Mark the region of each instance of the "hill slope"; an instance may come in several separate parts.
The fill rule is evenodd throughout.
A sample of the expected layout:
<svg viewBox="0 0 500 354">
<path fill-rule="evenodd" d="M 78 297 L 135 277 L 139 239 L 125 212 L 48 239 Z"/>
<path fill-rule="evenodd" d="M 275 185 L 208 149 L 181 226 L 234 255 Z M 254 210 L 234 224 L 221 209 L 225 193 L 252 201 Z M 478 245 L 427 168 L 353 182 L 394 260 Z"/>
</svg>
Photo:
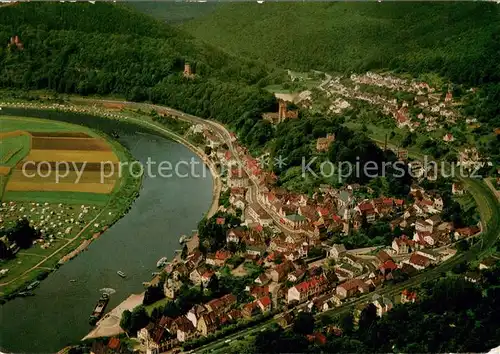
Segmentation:
<svg viewBox="0 0 500 354">
<path fill-rule="evenodd" d="M 380 68 L 398 69 L 416 74 L 424 72 L 435 71 L 456 81 L 475 85 L 485 81 L 500 80 L 500 40 L 500 6 L 490 3 L 429 3 L 392 2 L 388 3 L 282 3 L 220 3 L 213 12 L 185 23 L 181 27 L 195 36 L 232 53 L 276 63 L 283 67 L 300 70 L 316 69 L 330 71 L 359 71 Z"/>
<path fill-rule="evenodd" d="M 147 100 L 168 105 L 198 116 L 216 118 L 223 122 L 230 122 L 235 125 L 251 127 L 260 119 L 260 111 L 267 109 L 275 101 L 272 95 L 258 88 L 257 83 L 262 86 L 267 83 L 269 73 L 266 68 L 249 61 L 234 57 L 208 45 L 200 44 L 190 36 L 159 21 L 127 7 L 105 3 L 41 3 L 31 2 L 0 8 L 0 88 L 37 89 L 49 89 L 64 93 L 93 94 L 115 94 L 124 96 L 130 100 Z M 186 61 L 191 64 L 196 75 L 193 79 L 184 78 L 182 72 Z M 25 49 L 8 44 L 11 38 L 17 34 Z"/>
</svg>

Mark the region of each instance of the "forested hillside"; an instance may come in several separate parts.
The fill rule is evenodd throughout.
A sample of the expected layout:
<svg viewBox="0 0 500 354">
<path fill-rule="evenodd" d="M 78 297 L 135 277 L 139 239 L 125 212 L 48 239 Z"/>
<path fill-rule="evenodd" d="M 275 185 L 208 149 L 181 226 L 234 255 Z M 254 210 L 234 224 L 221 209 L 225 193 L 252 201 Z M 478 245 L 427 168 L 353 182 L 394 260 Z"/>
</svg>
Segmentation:
<svg viewBox="0 0 500 354">
<path fill-rule="evenodd" d="M 242 120 L 242 124 L 252 127 L 260 118 L 261 111 L 270 109 L 275 100 L 272 95 L 257 87 L 269 84 L 270 74 L 267 69 L 252 62 L 228 55 L 208 45 L 196 43 L 191 37 L 157 20 L 126 7 L 104 3 L 33 3 L 18 4 L 0 9 L 0 60 L 0 87 L 23 89 L 50 89 L 63 93 L 121 95 L 130 100 L 149 100 L 171 106 L 193 114 L 235 124 Z M 190 63 L 195 73 L 195 78 L 184 78 L 182 74 L 185 63 Z M 17 35 L 22 43 L 21 47 L 10 43 L 11 37 Z"/>
<path fill-rule="evenodd" d="M 299 70 L 314 69 L 328 71 L 364 71 L 372 69 L 385 68 L 418 74 L 431 71 L 439 73 L 455 82 L 476 85 L 483 82 L 498 81 L 500 77 L 500 6 L 494 3 L 481 2 L 433 3 L 428 2 L 338 3 L 281 3 L 220 3 L 216 10 L 186 23 L 181 26 L 197 37 L 230 52 L 278 64 L 282 67 Z"/>
</svg>

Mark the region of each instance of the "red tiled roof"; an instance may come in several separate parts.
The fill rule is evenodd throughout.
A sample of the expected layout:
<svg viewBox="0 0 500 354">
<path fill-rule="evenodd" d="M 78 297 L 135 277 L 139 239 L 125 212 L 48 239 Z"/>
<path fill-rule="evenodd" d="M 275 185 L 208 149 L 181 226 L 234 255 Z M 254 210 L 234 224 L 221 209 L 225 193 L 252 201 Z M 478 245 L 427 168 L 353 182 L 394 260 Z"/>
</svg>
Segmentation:
<svg viewBox="0 0 500 354">
<path fill-rule="evenodd" d="M 420 266 L 425 267 L 429 266 L 431 261 L 428 258 L 418 254 L 414 253 L 410 258 L 410 263 Z"/>
<path fill-rule="evenodd" d="M 231 188 L 231 194 L 240 195 L 244 195 L 245 193 L 245 189 L 240 187 L 235 187 Z"/>
<path fill-rule="evenodd" d="M 205 271 L 207 272 L 203 273 L 202 278 L 204 278 L 208 279 L 212 277 L 214 273 L 215 272 L 209 271 Z"/>
<path fill-rule="evenodd" d="M 390 270 L 392 271 L 398 268 L 396 264 L 391 260 L 387 260 L 387 261 L 383 263 L 380 267 L 381 269 Z"/>
<path fill-rule="evenodd" d="M 321 276 L 310 279 L 312 280 L 306 281 L 305 281 L 295 286 L 296 289 L 300 292 L 308 292 L 306 291 L 310 288 L 313 288 L 321 284 L 325 281 L 325 279 L 321 274 Z"/>
<path fill-rule="evenodd" d="M 250 313 L 256 308 L 258 308 L 258 305 L 256 301 L 253 302 L 249 303 L 248 303 L 245 305 L 244 305 L 243 309 L 249 312 Z"/>
<path fill-rule="evenodd" d="M 329 211 L 327 208 L 318 207 L 317 210 L 319 214 L 319 215 L 324 216 L 328 215 Z"/>
<path fill-rule="evenodd" d="M 366 283 L 365 285 L 360 279 L 355 279 L 357 278 L 346 281 L 339 286 L 343 288 L 347 291 L 361 287 L 363 288 L 366 287 Z"/>
<path fill-rule="evenodd" d="M 216 224 L 219 225 L 224 225 L 225 223 L 225 218 L 217 218 L 216 220 Z"/>
<path fill-rule="evenodd" d="M 226 160 L 230 160 L 232 155 L 231 153 L 232 152 L 228 150 L 228 151 L 225 152 L 225 158 Z"/>
<path fill-rule="evenodd" d="M 416 292 L 413 291 L 413 292 L 406 289 L 405 289 L 402 291 L 402 295 L 407 296 L 405 297 L 409 300 L 415 300 L 417 296 Z"/>
<path fill-rule="evenodd" d="M 219 250 L 216 253 L 215 258 L 218 260 L 225 261 L 227 259 L 231 257 L 231 253 L 229 251 Z"/>
<path fill-rule="evenodd" d="M 391 205 L 393 204 L 393 199 L 391 198 L 384 198 L 383 201 L 384 204 Z"/>
<path fill-rule="evenodd" d="M 266 308 L 270 306 L 271 304 L 271 300 L 269 296 L 264 296 L 266 297 L 263 297 L 258 300 L 263 307 Z"/>
<path fill-rule="evenodd" d="M 262 232 L 263 230 L 263 226 L 260 224 L 257 225 L 252 228 L 257 232 Z"/>
<path fill-rule="evenodd" d="M 405 244 L 411 247 L 414 245 L 414 241 L 410 239 L 405 235 L 403 235 L 395 239 L 396 243 L 399 245 Z"/>
<path fill-rule="evenodd" d="M 307 339 L 312 342 L 314 341 L 315 342 L 324 345 L 327 341 L 327 340 L 326 336 L 321 333 L 317 332 L 311 335 L 307 335 Z"/>
<path fill-rule="evenodd" d="M 381 259 L 381 262 L 385 262 L 389 260 L 392 260 L 392 256 L 391 258 L 385 251 L 380 251 L 377 255 L 377 259 L 378 257 L 380 261 Z"/>
<path fill-rule="evenodd" d="M 252 288 L 251 289 L 250 294 L 255 297 L 260 297 L 269 294 L 269 288 L 266 284 L 265 286 L 256 286 Z"/>
<path fill-rule="evenodd" d="M 373 210 L 374 207 L 373 206 L 371 203 L 365 202 L 366 203 L 361 203 L 358 205 L 358 209 L 359 208 L 361 212 L 366 211 Z"/>
<path fill-rule="evenodd" d="M 119 338 L 113 337 L 109 340 L 108 344 L 108 348 L 113 349 L 118 349 L 120 345 L 120 342 Z"/>
</svg>

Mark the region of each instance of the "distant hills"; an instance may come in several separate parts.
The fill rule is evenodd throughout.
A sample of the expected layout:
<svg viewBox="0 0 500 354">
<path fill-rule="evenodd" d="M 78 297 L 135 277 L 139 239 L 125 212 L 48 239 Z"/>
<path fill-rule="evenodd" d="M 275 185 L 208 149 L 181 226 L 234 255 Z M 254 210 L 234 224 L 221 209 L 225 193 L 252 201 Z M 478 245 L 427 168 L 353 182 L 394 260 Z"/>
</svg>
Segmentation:
<svg viewBox="0 0 500 354">
<path fill-rule="evenodd" d="M 226 122 L 238 123 L 239 119 L 244 119 L 248 128 L 261 118 L 259 112 L 270 109 L 275 97 L 259 88 L 269 84 L 275 74 L 266 67 L 240 57 L 230 55 L 156 19 L 141 13 L 128 6 L 109 3 L 55 3 L 29 2 L 0 8 L 0 88 L 12 88 L 25 90 L 48 89 L 63 93 L 74 93 L 84 95 L 113 95 L 139 101 L 146 100 L 171 106 L 189 113 Z M 191 64 L 195 78 L 182 77 L 185 63 Z"/>
<path fill-rule="evenodd" d="M 180 26 L 196 37 L 234 54 L 273 63 L 285 68 L 300 70 L 316 69 L 333 72 L 364 71 L 374 69 L 391 69 L 418 74 L 428 72 L 436 72 L 457 82 L 473 85 L 500 80 L 500 6 L 490 2 L 386 2 L 378 3 L 356 2 L 312 3 L 268 2 L 261 4 L 253 3 L 219 3 L 215 9 Z"/>
</svg>

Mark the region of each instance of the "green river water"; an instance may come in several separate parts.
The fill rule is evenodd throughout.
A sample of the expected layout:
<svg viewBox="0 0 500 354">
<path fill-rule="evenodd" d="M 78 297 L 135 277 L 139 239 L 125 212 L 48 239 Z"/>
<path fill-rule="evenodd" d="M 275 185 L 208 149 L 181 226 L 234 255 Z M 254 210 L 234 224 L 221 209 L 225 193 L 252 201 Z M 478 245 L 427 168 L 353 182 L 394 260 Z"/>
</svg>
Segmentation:
<svg viewBox="0 0 500 354">
<path fill-rule="evenodd" d="M 204 170 L 206 177 L 190 177 L 152 178 L 145 175 L 140 193 L 129 212 L 90 246 L 88 250 L 49 275 L 35 291 L 35 296 L 15 299 L 0 306 L 0 351 L 19 353 L 54 353 L 66 345 L 75 343 L 89 332 L 88 318 L 103 288 L 111 288 L 115 290 L 107 309 L 113 308 L 132 293 L 139 293 L 143 291 L 142 281 L 150 280 L 158 259 L 165 255 L 172 260 L 175 250 L 181 248 L 178 241 L 181 234 L 189 234 L 210 206 L 213 180 L 208 169 L 200 163 L 195 170 L 199 176 Z M 51 113 L 49 118 L 88 125 L 108 133 L 112 130 L 119 133 L 119 141 L 128 148 L 136 159 L 145 163 L 149 157 L 154 161 L 169 161 L 173 164 L 180 161 L 200 160 L 195 154 L 182 145 L 144 131 L 139 131 L 137 126 L 113 122 L 103 118 L 57 113 Z M 10 110 L 4 108 L 0 114 L 47 117 L 47 113 L 38 111 Z M 186 173 L 191 169 L 187 166 L 180 166 L 180 173 Z M 128 276 L 123 279 L 116 274 L 119 269 Z"/>
</svg>

